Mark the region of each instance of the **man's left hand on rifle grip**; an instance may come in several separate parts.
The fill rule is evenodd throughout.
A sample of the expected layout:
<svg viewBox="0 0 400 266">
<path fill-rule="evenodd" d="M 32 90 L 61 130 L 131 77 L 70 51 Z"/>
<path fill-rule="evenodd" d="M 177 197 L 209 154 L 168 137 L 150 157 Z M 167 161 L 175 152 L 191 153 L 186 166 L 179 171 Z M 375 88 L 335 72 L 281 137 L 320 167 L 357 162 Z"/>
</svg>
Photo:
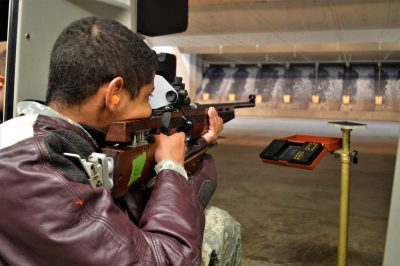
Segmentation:
<svg viewBox="0 0 400 266">
<path fill-rule="evenodd" d="M 207 132 L 202 136 L 207 142 L 209 144 L 211 144 L 217 141 L 218 134 L 223 130 L 224 125 L 223 120 L 218 114 L 215 108 L 211 106 L 208 110 L 209 124 L 209 128 Z"/>
</svg>

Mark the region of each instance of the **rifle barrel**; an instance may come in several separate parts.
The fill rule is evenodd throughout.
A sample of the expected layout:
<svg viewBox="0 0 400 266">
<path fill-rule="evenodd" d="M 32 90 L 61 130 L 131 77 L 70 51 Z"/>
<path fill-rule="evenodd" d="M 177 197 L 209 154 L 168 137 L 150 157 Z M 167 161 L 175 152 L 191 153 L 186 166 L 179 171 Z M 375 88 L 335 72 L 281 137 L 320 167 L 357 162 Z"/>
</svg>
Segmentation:
<svg viewBox="0 0 400 266">
<path fill-rule="evenodd" d="M 254 107 L 255 105 L 255 96 L 256 95 L 252 94 L 250 95 L 249 96 L 249 101 L 245 102 L 241 102 L 225 103 L 217 103 L 211 104 L 213 103 L 207 104 L 201 104 L 198 106 L 205 107 L 216 107 L 214 108 L 223 107 L 232 106 L 235 108 L 243 108 Z"/>
</svg>

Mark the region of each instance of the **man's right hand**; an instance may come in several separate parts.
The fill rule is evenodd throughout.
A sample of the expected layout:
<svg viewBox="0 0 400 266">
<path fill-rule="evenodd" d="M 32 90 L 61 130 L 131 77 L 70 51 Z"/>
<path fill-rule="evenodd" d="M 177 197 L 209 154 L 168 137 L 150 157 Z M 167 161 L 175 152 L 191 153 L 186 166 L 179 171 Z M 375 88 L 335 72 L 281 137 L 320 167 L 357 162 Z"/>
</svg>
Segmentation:
<svg viewBox="0 0 400 266">
<path fill-rule="evenodd" d="M 183 166 L 184 166 L 184 157 L 186 149 L 185 138 L 185 132 L 179 132 L 173 134 L 169 136 L 163 134 L 155 135 L 154 138 L 156 146 L 155 155 L 155 159 L 156 163 L 163 160 L 171 160 L 175 161 Z"/>
</svg>

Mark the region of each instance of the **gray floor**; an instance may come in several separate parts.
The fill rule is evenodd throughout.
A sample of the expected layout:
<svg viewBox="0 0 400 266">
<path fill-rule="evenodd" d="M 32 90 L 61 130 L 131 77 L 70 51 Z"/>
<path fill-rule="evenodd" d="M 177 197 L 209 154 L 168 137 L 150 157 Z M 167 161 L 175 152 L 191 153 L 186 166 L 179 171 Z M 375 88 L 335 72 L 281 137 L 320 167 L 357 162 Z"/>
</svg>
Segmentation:
<svg viewBox="0 0 400 266">
<path fill-rule="evenodd" d="M 336 265 L 337 256 L 340 167 L 340 161 L 329 154 L 311 171 L 263 163 L 258 155 L 273 139 L 297 134 L 341 137 L 341 130 L 329 126 L 326 120 L 314 120 L 278 118 L 239 117 L 225 125 L 224 133 L 217 146 L 210 151 L 216 160 L 219 171 L 219 184 L 211 203 L 228 211 L 242 224 L 242 265 Z M 352 165 L 351 172 L 349 233 L 348 252 L 348 265 L 382 265 L 383 254 L 395 161 L 395 156 L 399 131 L 399 122 L 353 121 L 368 124 L 368 129 L 353 130 L 351 148 L 359 151 L 359 164 Z"/>
</svg>

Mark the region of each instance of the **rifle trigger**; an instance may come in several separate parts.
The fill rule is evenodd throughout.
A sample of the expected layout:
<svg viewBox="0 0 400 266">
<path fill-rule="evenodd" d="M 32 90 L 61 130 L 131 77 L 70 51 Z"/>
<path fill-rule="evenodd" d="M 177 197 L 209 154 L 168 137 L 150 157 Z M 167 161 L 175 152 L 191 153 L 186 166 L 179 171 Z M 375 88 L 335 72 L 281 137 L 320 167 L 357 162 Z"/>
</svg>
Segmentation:
<svg viewBox="0 0 400 266">
<path fill-rule="evenodd" d="M 193 128 L 194 124 L 191 120 L 186 120 L 185 123 L 185 128 L 188 132 L 189 131 Z"/>
<path fill-rule="evenodd" d="M 183 126 L 185 134 L 186 134 L 185 141 L 185 143 L 188 143 L 191 137 L 191 131 L 194 126 L 194 125 L 193 121 L 192 121 L 188 119 L 183 115 L 182 114 L 182 118 L 184 126 Z"/>
</svg>

